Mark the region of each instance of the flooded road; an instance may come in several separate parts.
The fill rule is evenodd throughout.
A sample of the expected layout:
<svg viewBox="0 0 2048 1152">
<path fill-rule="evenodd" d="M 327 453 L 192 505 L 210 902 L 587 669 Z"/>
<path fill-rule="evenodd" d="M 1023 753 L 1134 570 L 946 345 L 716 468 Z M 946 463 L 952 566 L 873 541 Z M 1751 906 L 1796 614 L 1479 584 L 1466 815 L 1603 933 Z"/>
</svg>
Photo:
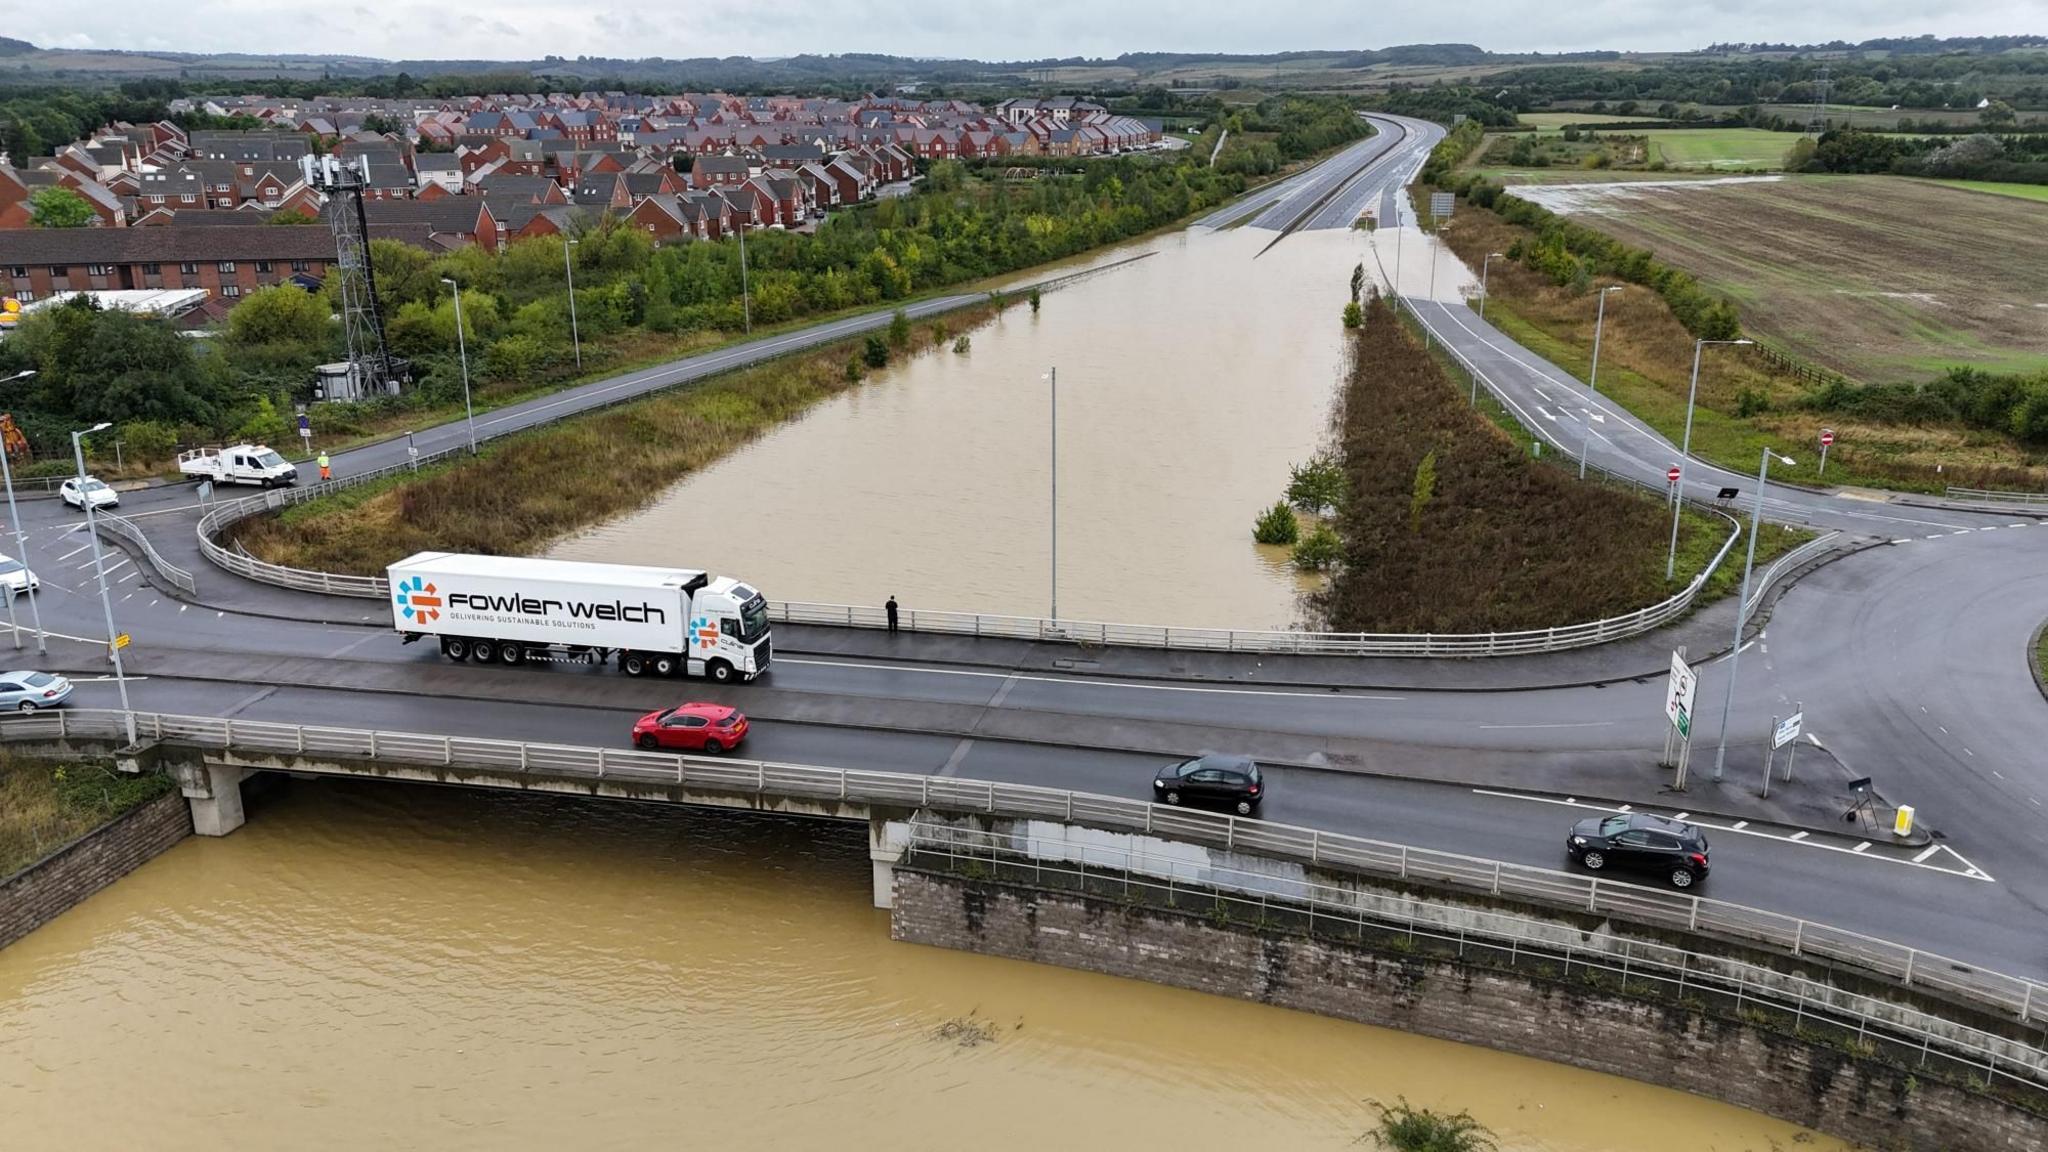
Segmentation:
<svg viewBox="0 0 2048 1152">
<path fill-rule="evenodd" d="M 1051 369 L 1058 369 L 1059 614 L 1065 619 L 1275 629 L 1295 623 L 1302 582 L 1279 551 L 1254 546 L 1252 520 L 1283 494 L 1290 465 L 1310 458 L 1324 437 L 1343 355 L 1340 319 L 1354 265 L 1371 262 L 1364 232 L 1303 232 L 1257 257 L 1275 234 L 1246 228 L 1224 233 L 1177 231 L 1095 257 L 1096 264 L 1147 251 L 1153 255 L 1044 295 L 1038 314 L 1021 305 L 972 335 L 969 353 L 938 352 L 889 369 L 673 488 L 647 509 L 563 541 L 549 554 L 564 558 L 706 567 L 757 582 L 772 599 L 876 605 L 893 593 L 907 608 L 1044 616 L 1051 613 Z"/>
<path fill-rule="evenodd" d="M 0 955 L 0 1146 L 9 1149 L 642 1149 L 652 1147 L 822 1149 L 1048 1148 L 1349 1149 L 1368 1122 L 1367 1097 L 1473 1111 L 1511 1152 L 1637 1152 L 1649 1132 L 1669 1152 L 1789 1148 L 1797 1129 L 1686 1095 L 1533 1061 L 1190 992 L 889 942 L 885 914 L 870 908 L 864 831 L 855 826 L 403 785 L 331 781 L 298 784 L 252 804 L 250 824 L 224 840 L 191 839 Z M 1818 1138 L 1800 1146 L 1830 1152 L 1843 1145 Z"/>
</svg>

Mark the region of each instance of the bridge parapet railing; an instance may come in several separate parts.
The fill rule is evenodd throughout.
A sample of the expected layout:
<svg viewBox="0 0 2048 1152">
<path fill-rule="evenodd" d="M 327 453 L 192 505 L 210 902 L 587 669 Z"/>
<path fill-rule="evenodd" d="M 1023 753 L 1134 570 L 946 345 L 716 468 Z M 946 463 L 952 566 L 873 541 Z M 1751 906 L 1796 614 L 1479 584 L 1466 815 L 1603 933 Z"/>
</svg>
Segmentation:
<svg viewBox="0 0 2048 1152">
<path fill-rule="evenodd" d="M 298 771 L 307 757 L 446 768 L 454 772 L 527 774 L 668 786 L 769 799 L 798 799 L 1077 824 L 1288 861 L 1317 870 L 1431 885 L 1486 896 L 1508 898 L 1645 926 L 1704 933 L 1792 956 L 1833 963 L 2036 1027 L 2048 1026 L 2048 985 L 1983 969 L 1936 953 L 1783 914 L 1685 893 L 1316 829 L 1159 805 L 1141 799 L 984 780 L 596 747 L 138 712 L 134 720 L 140 737 L 253 757 L 292 757 Z M 71 709 L 0 717 L 0 741 L 76 740 L 118 744 L 125 740 L 124 714 L 115 710 Z"/>
</svg>

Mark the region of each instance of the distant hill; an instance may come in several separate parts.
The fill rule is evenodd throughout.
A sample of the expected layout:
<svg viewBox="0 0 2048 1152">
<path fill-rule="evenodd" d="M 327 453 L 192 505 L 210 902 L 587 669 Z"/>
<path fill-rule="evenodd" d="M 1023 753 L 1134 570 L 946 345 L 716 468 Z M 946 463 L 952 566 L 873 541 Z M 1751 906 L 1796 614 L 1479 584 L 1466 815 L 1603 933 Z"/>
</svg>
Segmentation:
<svg viewBox="0 0 2048 1152">
<path fill-rule="evenodd" d="M 25 41 L 0 36 L 0 57 L 19 55 L 41 51 L 36 45 Z"/>
</svg>

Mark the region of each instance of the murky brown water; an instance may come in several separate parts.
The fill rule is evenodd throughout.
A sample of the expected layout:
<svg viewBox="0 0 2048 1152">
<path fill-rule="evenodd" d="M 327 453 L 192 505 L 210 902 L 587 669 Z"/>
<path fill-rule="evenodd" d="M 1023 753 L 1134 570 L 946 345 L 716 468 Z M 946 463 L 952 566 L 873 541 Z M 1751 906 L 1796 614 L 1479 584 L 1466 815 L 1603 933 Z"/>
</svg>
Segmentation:
<svg viewBox="0 0 2048 1152">
<path fill-rule="evenodd" d="M 1301 582 L 1278 553 L 1257 550 L 1249 535 L 1254 517 L 1283 494 L 1290 465 L 1311 456 L 1325 432 L 1342 352 L 1339 322 L 1352 268 L 1369 253 L 1364 233 L 1301 233 L 1254 260 L 1273 232 L 1171 233 L 1095 259 L 1099 263 L 1143 250 L 1155 255 L 1044 296 L 1040 314 L 1019 306 L 973 336 L 968 355 L 938 352 L 890 370 L 671 489 L 655 506 L 560 543 L 552 556 L 707 567 L 755 581 L 774 599 L 877 604 L 893 593 L 907 607 L 1040 616 L 1050 613 L 1049 369 L 1058 368 L 1060 616 L 1069 619 L 1248 628 L 1285 627 L 1295 620 Z"/>
<path fill-rule="evenodd" d="M 642 1149 L 650 1147 L 820 1149 L 1348 1149 L 1367 1121 L 1366 1096 L 1474 1111 L 1512 1152 L 1720 1152 L 1790 1146 L 1796 1129 L 1701 1099 L 1529 1060 L 1194 993 L 888 941 L 885 914 L 869 909 L 864 835 L 843 826 L 395 785 L 308 782 L 253 809 L 251 823 L 224 841 L 189 841 L 0 955 L 0 1149 Z M 964 1016 L 993 1028 L 993 1041 L 968 1048 L 934 1033 Z"/>
</svg>

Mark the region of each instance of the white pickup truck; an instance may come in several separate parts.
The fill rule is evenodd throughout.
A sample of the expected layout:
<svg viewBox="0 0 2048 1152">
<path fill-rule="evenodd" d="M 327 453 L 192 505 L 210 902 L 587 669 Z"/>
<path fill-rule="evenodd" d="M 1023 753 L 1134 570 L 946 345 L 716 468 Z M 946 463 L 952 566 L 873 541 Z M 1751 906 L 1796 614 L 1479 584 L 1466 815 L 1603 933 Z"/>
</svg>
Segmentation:
<svg viewBox="0 0 2048 1152">
<path fill-rule="evenodd" d="M 179 469 L 183 475 L 198 480 L 209 480 L 217 484 L 248 484 L 266 487 L 297 484 L 297 468 L 265 445 L 240 444 L 222 448 L 199 448 L 179 453 Z"/>
</svg>

